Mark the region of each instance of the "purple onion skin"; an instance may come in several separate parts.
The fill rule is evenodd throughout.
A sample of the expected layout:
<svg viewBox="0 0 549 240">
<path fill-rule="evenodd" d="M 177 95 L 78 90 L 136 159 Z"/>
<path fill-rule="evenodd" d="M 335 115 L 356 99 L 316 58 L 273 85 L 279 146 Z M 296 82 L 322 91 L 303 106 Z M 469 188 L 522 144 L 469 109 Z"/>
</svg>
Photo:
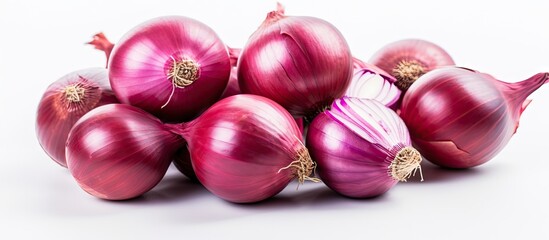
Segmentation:
<svg viewBox="0 0 549 240">
<path fill-rule="evenodd" d="M 451 56 L 441 47 L 434 43 L 423 39 L 403 39 L 398 41 L 392 42 L 384 46 L 372 55 L 368 62 L 376 66 L 395 77 L 397 79 L 396 84 L 403 92 L 406 92 L 410 85 L 420 76 L 436 68 L 455 65 L 455 63 Z M 404 63 L 414 63 L 414 65 L 422 67 L 420 71 L 409 76 L 410 72 L 401 75 L 399 68 Z"/>
<path fill-rule="evenodd" d="M 342 96 L 350 82 L 353 62 L 349 46 L 340 32 L 331 24 L 319 18 L 300 16 L 285 16 L 284 11 L 279 4 L 279 9 L 268 14 L 266 19 L 256 32 L 252 35 L 243 49 L 238 64 L 238 81 L 242 92 L 266 97 L 273 100 L 283 106 L 295 117 L 307 117 L 311 119 L 317 114 L 330 105 L 333 100 Z"/>
<path fill-rule="evenodd" d="M 190 18 L 179 16 L 168 16 L 153 19 L 139 25 L 127 33 L 115 46 L 110 57 L 109 68 L 109 75 L 112 87 L 121 102 L 136 106 L 149 112 L 166 122 L 181 122 L 193 119 L 219 99 L 226 88 L 231 69 L 229 54 L 227 48 L 212 29 L 200 22 Z M 175 60 L 179 61 L 184 60 L 192 60 L 198 67 L 197 78 L 191 84 L 184 87 L 175 87 L 169 75 Z"/>
<path fill-rule="evenodd" d="M 469 168 L 481 165 L 492 159 L 506 146 L 518 128 L 520 116 L 530 102 L 527 97 L 549 80 L 549 73 L 539 73 L 524 81 L 509 83 L 498 80 L 489 75 L 471 70 L 457 67 L 448 67 L 432 70 L 421 77 L 410 88 L 404 96 L 400 115 L 409 127 L 411 136 L 414 144 L 427 160 L 440 166 L 451 168 Z"/>
<path fill-rule="evenodd" d="M 317 172 L 324 183 L 333 190 L 342 195 L 353 198 L 365 198 L 378 196 L 383 194 L 397 184 L 397 180 L 388 180 L 387 168 L 388 164 L 385 158 L 379 158 L 385 155 L 385 153 L 371 144 L 364 144 L 364 140 L 342 125 L 324 113 L 320 113 L 314 120 L 309 127 L 307 139 L 307 146 L 310 151 L 311 156 L 317 163 Z M 362 161 L 362 159 L 373 159 L 368 161 Z M 371 169 L 376 167 L 377 171 Z"/>
<path fill-rule="evenodd" d="M 126 104 L 109 104 L 95 109 L 83 116 L 74 126 L 69 135 L 66 148 L 66 152 L 68 168 L 73 177 L 83 190 L 96 197 L 109 200 L 124 200 L 138 197 L 152 189 L 164 176 L 176 152 L 184 143 L 181 137 L 173 133 L 159 120 L 145 111 Z"/>
<path fill-rule="evenodd" d="M 284 189 L 297 175 L 294 168 L 282 169 L 288 166 L 300 156 L 306 157 L 310 162 L 310 157 L 305 148 L 301 132 L 292 116 L 283 108 L 272 100 L 260 96 L 245 94 L 240 94 L 223 99 L 218 102 L 196 119 L 180 127 L 176 127 L 187 141 L 190 152 L 193 169 L 200 183 L 217 196 L 228 201 L 238 203 L 250 203 L 262 201 L 274 196 Z"/>
<path fill-rule="evenodd" d="M 390 190 L 399 180 L 404 181 L 414 173 L 421 161 L 421 157 L 417 151 L 415 162 L 409 162 L 405 165 L 396 162 L 396 156 L 400 155 L 406 149 L 413 149 L 409 134 L 404 123 L 394 111 L 376 100 L 345 97 L 334 101 L 332 108 L 318 115 L 309 126 L 306 143 L 312 158 L 317 164 L 317 172 L 324 183 L 333 190 L 342 195 L 353 198 L 366 198 L 378 196 Z M 392 166 L 396 166 L 400 170 L 399 174 L 390 171 Z"/>
<path fill-rule="evenodd" d="M 39 143 L 43 149 L 55 162 L 64 167 L 67 167 L 65 152 L 65 146 L 69 132 L 78 119 L 91 110 L 99 106 L 111 103 L 119 103 L 109 84 L 107 70 L 103 68 L 89 68 L 72 72 L 62 77 L 48 86 L 40 101 L 37 109 L 36 124 L 35 128 Z M 77 84 L 86 90 L 79 102 L 70 102 L 63 91 L 67 86 Z"/>
</svg>

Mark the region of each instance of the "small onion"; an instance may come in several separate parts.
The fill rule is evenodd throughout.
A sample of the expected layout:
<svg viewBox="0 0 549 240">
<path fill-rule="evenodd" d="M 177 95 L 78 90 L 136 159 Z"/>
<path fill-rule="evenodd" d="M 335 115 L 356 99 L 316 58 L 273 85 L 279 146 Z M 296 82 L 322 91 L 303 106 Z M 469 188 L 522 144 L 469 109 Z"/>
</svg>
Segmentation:
<svg viewBox="0 0 549 240">
<path fill-rule="evenodd" d="M 184 140 L 178 135 L 173 133 L 158 119 L 143 110 L 124 104 L 109 104 L 94 109 L 85 115 L 75 124 L 68 137 L 66 149 L 67 163 L 69 171 L 83 190 L 96 197 L 109 200 L 123 200 L 138 197 L 153 188 L 164 176 L 178 148 L 184 144 Z"/>
<path fill-rule="evenodd" d="M 404 92 L 409 88 L 418 77 L 438 67 L 455 65 L 454 61 L 448 53 L 441 47 L 431 42 L 420 39 L 406 39 L 394 42 L 385 45 L 372 56 L 368 62 L 382 69 L 396 78 L 397 80 L 395 84 Z"/>
<path fill-rule="evenodd" d="M 366 198 L 380 195 L 388 191 L 399 181 L 404 181 L 420 169 L 421 156 L 419 152 L 413 148 L 408 131 L 405 124 L 394 111 L 375 100 L 344 97 L 335 101 L 332 105 L 331 109 L 319 114 L 309 126 L 307 138 L 307 145 L 313 159 L 318 165 L 318 173 L 323 182 L 334 191 L 347 197 L 360 198 Z"/>
<path fill-rule="evenodd" d="M 242 92 L 264 96 L 273 100 L 283 106 L 295 117 L 306 117 L 310 120 L 317 114 L 329 106 L 333 100 L 342 96 L 349 84 L 352 73 L 352 57 L 348 44 L 340 32 L 331 24 L 319 18 L 302 16 L 285 16 L 283 8 L 280 4 L 278 10 L 269 13 L 263 23 L 251 36 L 242 51 L 238 64 L 238 79 Z"/>
<path fill-rule="evenodd" d="M 373 65 L 362 62 L 356 58 L 354 68 L 354 74 L 351 80 L 351 82 L 345 94 L 346 97 L 373 99 L 378 101 L 390 108 L 394 110 L 398 109 L 399 100 L 401 96 L 401 90 L 395 85 L 396 79 L 381 69 Z"/>
<path fill-rule="evenodd" d="M 109 75 L 112 87 L 121 102 L 136 106 L 149 112 L 166 122 L 176 122 L 187 121 L 194 118 L 219 99 L 227 85 L 231 69 L 231 65 L 227 48 L 212 29 L 206 25 L 196 20 L 181 16 L 169 16 L 152 19 L 137 26 L 127 33 L 123 37 L 114 47 L 109 64 Z"/>
<path fill-rule="evenodd" d="M 521 114 L 530 102 L 526 98 L 537 89 L 549 80 L 549 73 L 539 73 L 524 81 L 513 83 L 502 82 L 489 75 L 467 69 L 455 67 L 447 67 L 434 70 L 420 77 L 404 96 L 401 108 L 401 116 L 409 128 L 414 144 L 427 160 L 441 166 L 453 168 L 467 168 L 480 165 L 490 160 L 503 149 L 517 130 Z"/>
<path fill-rule="evenodd" d="M 303 142 L 302 134 L 292 116 L 282 107 L 274 101 L 260 96 L 244 94 L 239 94 L 220 100 L 196 119 L 190 122 L 172 126 L 175 132 L 179 132 L 187 141 L 190 152 L 193 169 L 199 181 L 211 192 L 221 198 L 231 202 L 242 203 L 258 202 L 271 197 L 283 190 L 292 180 L 297 178 L 301 182 L 308 179 L 313 180 L 310 176 L 314 168 L 314 164 Z"/>
<path fill-rule="evenodd" d="M 89 68 L 72 72 L 62 77 L 48 86 L 40 101 L 37 109 L 36 124 L 36 132 L 39 143 L 44 150 L 55 162 L 66 168 L 65 145 L 70 130 L 79 118 L 89 111 L 99 106 L 110 103 L 117 103 L 118 101 L 110 87 L 106 69 L 102 68 Z"/>
</svg>

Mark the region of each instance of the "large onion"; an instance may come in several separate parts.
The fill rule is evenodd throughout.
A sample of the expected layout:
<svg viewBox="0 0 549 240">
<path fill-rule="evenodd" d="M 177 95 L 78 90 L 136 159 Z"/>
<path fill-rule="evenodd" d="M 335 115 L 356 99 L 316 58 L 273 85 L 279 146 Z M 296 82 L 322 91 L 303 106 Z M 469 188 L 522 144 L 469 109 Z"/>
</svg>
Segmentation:
<svg viewBox="0 0 549 240">
<path fill-rule="evenodd" d="M 110 57 L 109 68 L 109 75 L 112 87 L 121 102 L 139 107 L 153 114 L 166 122 L 177 122 L 191 120 L 219 99 L 227 85 L 231 68 L 228 50 L 225 45 L 211 28 L 196 20 L 181 16 L 168 16 L 156 18 L 140 24 L 124 35 L 122 39 L 116 44 Z"/>
<path fill-rule="evenodd" d="M 319 18 L 303 16 L 284 16 L 284 9 L 279 5 L 278 10 L 269 13 L 262 25 L 254 32 L 243 49 L 238 64 L 238 79 L 242 92 L 264 96 L 275 101 L 284 107 L 295 117 L 307 117 L 310 121 L 317 114 L 329 106 L 334 99 L 343 96 L 351 79 L 353 59 L 346 41 L 340 32 L 331 24 Z"/>
<path fill-rule="evenodd" d="M 518 128 L 521 114 L 531 101 L 526 99 L 529 95 L 549 80 L 549 73 L 539 73 L 524 81 L 512 83 L 502 82 L 489 75 L 467 69 L 454 67 L 447 67 L 434 70 L 422 76 L 410 88 L 403 98 L 401 109 L 401 116 L 408 126 L 413 142 L 424 156 L 430 161 L 441 166 L 455 168 L 465 168 L 477 166 L 488 161 L 498 154 L 509 141 Z"/>
</svg>

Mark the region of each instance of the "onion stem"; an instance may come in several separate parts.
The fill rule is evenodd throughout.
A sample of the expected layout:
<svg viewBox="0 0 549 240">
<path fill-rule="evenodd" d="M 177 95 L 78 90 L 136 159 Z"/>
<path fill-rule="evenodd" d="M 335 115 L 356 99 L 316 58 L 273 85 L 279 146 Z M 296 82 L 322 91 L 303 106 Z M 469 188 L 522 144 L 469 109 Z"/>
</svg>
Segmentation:
<svg viewBox="0 0 549 240">
<path fill-rule="evenodd" d="M 405 182 L 409 177 L 414 175 L 419 168 L 420 175 L 421 177 L 421 181 L 423 181 L 423 177 L 420 163 L 421 163 L 422 159 L 421 154 L 417 150 L 412 147 L 403 147 L 397 154 L 389 166 L 389 172 L 390 176 L 397 180 Z"/>
</svg>

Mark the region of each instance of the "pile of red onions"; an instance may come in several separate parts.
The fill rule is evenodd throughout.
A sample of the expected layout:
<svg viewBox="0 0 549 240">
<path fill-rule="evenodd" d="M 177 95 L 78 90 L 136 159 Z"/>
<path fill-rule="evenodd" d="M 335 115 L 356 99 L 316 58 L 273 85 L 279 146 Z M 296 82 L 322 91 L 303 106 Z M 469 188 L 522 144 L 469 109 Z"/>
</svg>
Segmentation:
<svg viewBox="0 0 549 240">
<path fill-rule="evenodd" d="M 67 168 L 79 186 L 94 197 L 110 200 L 124 200 L 139 197 L 154 188 L 163 178 L 171 163 L 185 175 L 201 184 L 214 195 L 229 202 L 242 203 L 259 202 L 278 195 L 292 180 L 320 182 L 344 197 L 369 198 L 386 193 L 399 182 L 404 182 L 419 171 L 422 181 L 421 162 L 425 159 L 443 167 L 466 168 L 478 166 L 492 159 L 504 148 L 518 128 L 520 116 L 531 101 L 526 98 L 549 80 L 549 73 L 540 73 L 520 82 L 502 82 L 488 74 L 457 66 L 445 50 L 432 42 L 418 39 L 406 39 L 388 44 L 375 53 L 367 63 L 353 57 L 346 40 L 336 27 L 324 20 L 309 16 L 286 16 L 280 3 L 277 10 L 270 13 L 241 49 L 227 47 L 213 29 L 197 20 L 181 16 L 158 17 L 137 25 L 113 45 L 101 32 L 88 43 L 105 52 L 108 67 L 84 69 L 70 73 L 49 85 L 38 105 L 36 120 L 37 138 L 44 151 L 57 163 Z"/>
<path fill-rule="evenodd" d="M 216 195 L 228 201 L 242 203 L 257 202 L 274 196 L 294 179 L 298 179 L 301 183 L 306 179 L 315 180 L 311 175 L 314 168 L 314 163 L 303 143 L 302 135 L 293 117 L 283 108 L 273 101 L 263 97 L 252 95 L 239 95 L 226 98 L 218 102 L 199 117 L 191 122 L 179 124 L 164 124 L 158 119 L 142 110 L 132 106 L 123 104 L 111 104 L 94 109 L 79 120 L 70 133 L 67 146 L 67 161 L 70 172 L 81 187 L 90 194 L 100 198 L 112 200 L 122 200 L 137 197 L 147 192 L 161 180 L 175 155 L 181 154 L 178 150 L 187 142 L 189 147 L 194 175 L 206 188 Z"/>
</svg>

